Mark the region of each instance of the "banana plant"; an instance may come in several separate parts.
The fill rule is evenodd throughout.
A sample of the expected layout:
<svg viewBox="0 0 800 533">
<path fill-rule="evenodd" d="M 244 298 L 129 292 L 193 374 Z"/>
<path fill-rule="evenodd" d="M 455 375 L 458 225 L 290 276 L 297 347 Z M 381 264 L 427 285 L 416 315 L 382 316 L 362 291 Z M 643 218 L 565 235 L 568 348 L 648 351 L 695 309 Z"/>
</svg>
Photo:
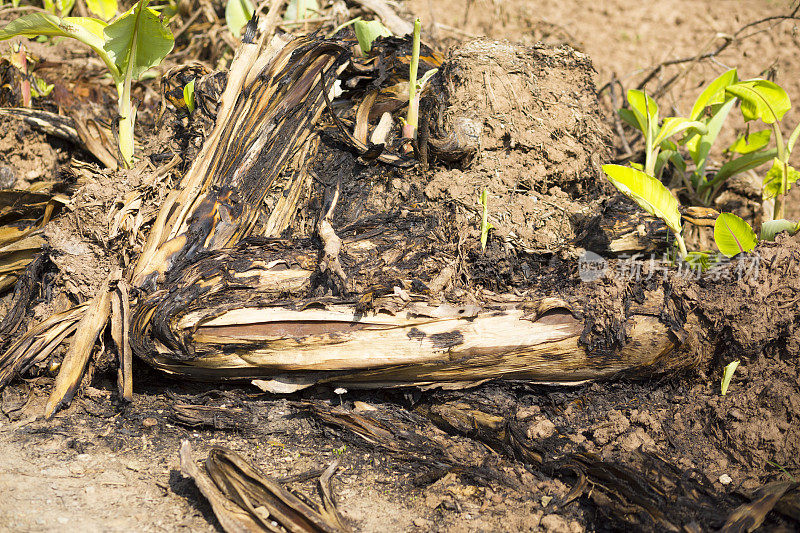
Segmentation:
<svg viewBox="0 0 800 533">
<path fill-rule="evenodd" d="M 688 117 L 667 119 L 659 129 L 657 104 L 640 91 L 628 91 L 629 109 L 622 109 L 618 111 L 621 118 L 644 134 L 646 146 L 646 162 L 644 170 L 652 169 L 652 176 L 660 177 L 665 165 L 670 162 L 679 174 L 690 197 L 699 204 L 708 205 L 719 192 L 725 181 L 732 176 L 753 169 L 770 161 L 778 155 L 778 150 L 767 148 L 771 132 L 767 130 L 740 137 L 727 151 L 733 156 L 716 171 L 709 170 L 709 155 L 728 116 L 739 99 L 726 89 L 739 83 L 736 69 L 731 69 L 712 81 L 697 98 Z M 689 169 L 679 150 L 682 145 L 694 164 L 694 169 Z M 676 143 L 668 138 L 682 132 L 685 136 Z M 676 127 L 678 131 L 670 132 L 671 127 Z"/>
<path fill-rule="evenodd" d="M 741 102 L 741 112 L 745 122 L 760 120 L 771 127 L 776 146 L 772 167 L 764 177 L 763 197 L 765 200 L 775 198 L 774 219 L 782 219 L 784 215 L 784 200 L 793 183 L 795 183 L 800 175 L 789 163 L 789 158 L 800 131 L 800 124 L 794 129 L 787 142 L 784 141 L 781 130 L 781 120 L 787 111 L 791 110 L 791 102 L 786 92 L 779 86 L 771 81 L 760 79 L 753 79 L 730 85 L 725 89 L 726 93 L 737 97 Z"/>
<path fill-rule="evenodd" d="M 678 244 L 681 259 L 685 259 L 688 253 L 682 235 L 681 216 L 678 209 L 679 203 L 669 190 L 655 177 L 635 168 L 612 164 L 606 164 L 602 168 L 609 180 L 618 190 L 638 204 L 643 209 L 650 214 L 662 220 L 673 233 Z"/>
<path fill-rule="evenodd" d="M 0 29 L 0 41 L 17 36 L 31 37 L 44 36 L 73 38 L 90 47 L 104 62 L 114 82 L 118 96 L 118 145 L 123 164 L 128 167 L 132 165 L 134 148 L 134 128 L 137 108 L 131 100 L 131 86 L 133 81 L 137 80 L 149 69 L 159 64 L 173 48 L 175 38 L 157 11 L 147 6 L 150 0 L 139 0 L 132 8 L 117 17 L 110 24 L 101 19 L 86 17 L 67 17 L 61 18 L 49 13 L 35 13 L 18 18 Z"/>
</svg>

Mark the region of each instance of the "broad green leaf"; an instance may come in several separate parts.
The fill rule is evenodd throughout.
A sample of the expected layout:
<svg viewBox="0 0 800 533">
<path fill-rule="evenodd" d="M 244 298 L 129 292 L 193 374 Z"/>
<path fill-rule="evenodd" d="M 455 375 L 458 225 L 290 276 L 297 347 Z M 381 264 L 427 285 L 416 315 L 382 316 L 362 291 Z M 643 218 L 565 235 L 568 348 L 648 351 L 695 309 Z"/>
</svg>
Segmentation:
<svg viewBox="0 0 800 533">
<path fill-rule="evenodd" d="M 195 91 L 195 79 L 193 79 L 185 85 L 183 91 L 184 101 L 186 104 L 189 113 L 193 113 L 195 109 L 195 101 L 194 97 Z"/>
<path fill-rule="evenodd" d="M 174 45 L 174 38 L 171 32 L 160 19 L 158 12 L 145 6 L 148 1 L 144 0 L 143 9 L 137 10 L 138 3 L 105 28 L 104 33 L 106 37 L 105 49 L 123 76 L 130 67 L 131 80 L 138 80 L 145 71 L 161 62 L 172 49 Z"/>
<path fill-rule="evenodd" d="M 87 8 L 93 13 L 105 21 L 112 19 L 116 14 L 118 10 L 118 4 L 117 0 L 86 0 Z"/>
<path fill-rule="evenodd" d="M 707 127 L 703 122 L 697 121 L 693 121 L 680 117 L 669 117 L 664 119 L 663 123 L 659 132 L 653 143 L 655 147 L 659 145 L 664 141 L 675 135 L 679 134 L 691 129 L 696 130 L 700 135 L 707 133 Z"/>
<path fill-rule="evenodd" d="M 232 34 L 239 39 L 242 29 L 252 17 L 254 11 L 254 7 L 251 0 L 228 0 L 226 5 L 225 16 L 227 25 Z"/>
<path fill-rule="evenodd" d="M 783 165 L 779 159 L 775 158 L 772 166 L 765 176 L 763 182 L 762 199 L 767 200 L 774 198 L 780 194 L 782 190 L 783 180 Z M 800 173 L 791 166 L 787 164 L 787 184 L 786 191 L 790 190 L 792 185 L 800 178 Z"/>
<path fill-rule="evenodd" d="M 775 83 L 761 79 L 755 79 L 737 83 L 726 88 L 726 92 L 739 98 L 741 102 L 741 111 L 745 121 L 760 119 L 767 124 L 771 124 L 782 119 L 784 115 L 791 107 L 790 99 L 784 90 Z"/>
<path fill-rule="evenodd" d="M 731 381 L 735 371 L 738 367 L 741 362 L 737 360 L 730 363 L 724 368 L 723 376 L 721 382 L 721 395 L 726 395 Z"/>
<path fill-rule="evenodd" d="M 722 104 L 732 98 L 724 92 L 728 86 L 738 82 L 738 78 L 736 69 L 731 69 L 718 77 L 708 85 L 697 99 L 690 114 L 690 120 L 699 120 L 706 108 L 718 104 Z"/>
<path fill-rule="evenodd" d="M 724 164 L 709 182 L 709 186 L 715 186 L 729 177 L 758 167 L 768 162 L 777 156 L 777 149 L 773 148 L 768 150 L 758 151 L 743 155 L 732 160 Z"/>
<path fill-rule="evenodd" d="M 765 241 L 774 241 L 777 234 L 786 231 L 794 234 L 799 229 L 797 223 L 784 219 L 779 219 L 766 222 L 763 223 L 761 227 L 760 238 Z"/>
<path fill-rule="evenodd" d="M 757 238 L 754 232 L 748 223 L 739 217 L 731 213 L 721 213 L 717 218 L 714 228 L 714 240 L 721 253 L 728 257 L 732 257 L 740 253 L 751 251 L 757 245 Z"/>
<path fill-rule="evenodd" d="M 735 99 L 731 99 L 723 104 L 712 106 L 712 114 L 711 118 L 705 121 L 707 128 L 707 133 L 701 135 L 688 132 L 689 136 L 684 143 L 700 174 L 704 174 L 708 155 L 721 130 L 722 126 L 727 118 L 736 101 Z"/>
<path fill-rule="evenodd" d="M 368 54 L 371 49 L 373 41 L 379 37 L 389 37 L 393 35 L 381 22 L 376 20 L 368 21 L 362 21 L 355 22 L 354 29 L 360 48 L 364 54 Z"/>
<path fill-rule="evenodd" d="M 751 153 L 761 149 L 767 146 L 771 137 L 772 130 L 768 129 L 749 134 L 740 136 L 727 150 L 729 152 L 744 154 Z"/>
<path fill-rule="evenodd" d="M 627 92 L 627 97 L 631 110 L 634 114 L 640 130 L 654 139 L 658 128 L 658 106 L 656 102 L 642 91 L 632 89 Z"/>
<path fill-rule="evenodd" d="M 284 16 L 284 21 L 299 21 L 311 17 L 319 10 L 319 6 L 316 0 L 290 0 L 287 6 Z"/>
<path fill-rule="evenodd" d="M 106 26 L 104 22 L 97 19 L 82 17 L 68 17 L 61 19 L 55 15 L 44 13 L 36 13 L 21 17 L 7 24 L 0 32 L 0 41 L 17 36 L 33 37 L 42 36 L 53 36 L 74 38 L 92 48 L 105 62 L 115 79 L 119 77 L 119 71 L 103 48 L 105 41 L 103 33 Z"/>
<path fill-rule="evenodd" d="M 677 201 L 670 191 L 658 180 L 637 169 L 613 164 L 607 164 L 602 167 L 612 184 L 621 192 L 636 202 L 642 209 L 664 221 L 669 228 L 678 235 L 681 230 L 681 220 Z"/>
</svg>

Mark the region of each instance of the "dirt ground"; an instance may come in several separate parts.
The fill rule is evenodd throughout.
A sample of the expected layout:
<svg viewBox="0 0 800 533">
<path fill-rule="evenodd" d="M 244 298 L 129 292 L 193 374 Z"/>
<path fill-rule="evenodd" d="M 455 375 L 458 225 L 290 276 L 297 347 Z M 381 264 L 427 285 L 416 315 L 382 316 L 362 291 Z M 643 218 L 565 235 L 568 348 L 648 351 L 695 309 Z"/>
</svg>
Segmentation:
<svg viewBox="0 0 800 533">
<path fill-rule="evenodd" d="M 341 512 L 357 531 L 526 531 L 571 532 L 618 530 L 587 498 L 557 507 L 572 488 L 563 480 L 543 475 L 470 439 L 451 435 L 427 422 L 418 428 L 466 468 L 437 477 L 398 456 L 346 438 L 310 417 L 298 401 L 326 401 L 335 406 L 415 409 L 460 402 L 516 418 L 531 439 L 563 437 L 608 461 L 618 460 L 642 448 L 697 476 L 713 490 L 730 495 L 752 491 L 767 482 L 800 478 L 800 368 L 798 354 L 770 350 L 741 364 L 727 396 L 719 396 L 719 366 L 669 379 L 644 382 L 616 381 L 570 387 L 491 382 L 466 391 L 351 391 L 339 396 L 325 386 L 278 398 L 247 386 L 216 386 L 178 382 L 135 361 L 133 404 L 117 404 L 113 371 L 99 369 L 90 388 L 50 422 L 40 418 L 53 379 L 45 376 L 12 383 L 0 394 L 0 492 L 0 531 L 218 531 L 222 528 L 196 486 L 180 474 L 178 451 L 182 439 L 191 441 L 196 457 L 205 457 L 213 444 L 228 446 L 276 478 L 316 471 L 338 459 L 342 462 L 332 484 Z M 453 1 L 412 0 L 403 7 L 424 19 L 429 34 L 445 43 L 478 35 L 524 43 L 570 44 L 590 58 L 597 72 L 594 82 L 600 88 L 614 75 L 630 89 L 657 63 L 707 51 L 747 23 L 791 10 L 785 2 L 653 2 L 639 7 L 615 0 L 599 2 Z M 660 101 L 685 112 L 701 85 L 729 67 L 739 67 L 741 77 L 773 74 L 794 100 L 800 101 L 800 59 L 795 21 L 785 21 L 728 48 L 712 61 L 694 64 Z M 0 163 L 17 169 L 17 187 L 48 174 L 67 159 L 64 146 L 21 126 L 0 132 Z M 558 245 L 564 221 L 556 220 L 513 236 L 535 249 Z M 81 281 L 92 276 L 80 258 L 104 253 L 79 249 L 58 268 L 70 270 L 73 296 L 87 292 Z M 230 415 L 195 427 L 176 414 L 175 403 L 206 406 Z M 446 192 L 452 196 L 474 197 L 473 185 L 441 174 L 422 191 L 429 199 L 446 193 L 440 183 L 459 183 L 470 190 Z M 462 472 L 487 464 L 503 474 L 487 481 Z M 539 208 L 521 204 L 508 220 L 511 225 L 534 216 Z M 582 183 L 560 199 L 567 206 L 579 192 L 595 185 Z M 291 487 L 313 495 L 312 481 L 289 482 Z M 652 80 L 650 88 L 680 70 L 675 67 Z M 107 213 L 100 204 L 88 215 L 103 221 Z M 734 331 L 735 342 L 745 343 L 747 331 Z M 785 121 L 794 125 L 800 113 L 792 111 Z M 772 521 L 768 526 L 780 531 L 786 524 Z M 727 359 L 723 350 L 714 357 L 718 363 Z M 498 192 L 509 185 L 492 181 Z M 82 192 L 90 205 L 93 191 Z M 491 159 L 481 162 L 492 173 Z M 579 166 L 590 165 L 588 154 Z M 116 187 L 111 181 L 95 186 Z M 0 316 L 8 300 L 0 302 Z"/>
</svg>

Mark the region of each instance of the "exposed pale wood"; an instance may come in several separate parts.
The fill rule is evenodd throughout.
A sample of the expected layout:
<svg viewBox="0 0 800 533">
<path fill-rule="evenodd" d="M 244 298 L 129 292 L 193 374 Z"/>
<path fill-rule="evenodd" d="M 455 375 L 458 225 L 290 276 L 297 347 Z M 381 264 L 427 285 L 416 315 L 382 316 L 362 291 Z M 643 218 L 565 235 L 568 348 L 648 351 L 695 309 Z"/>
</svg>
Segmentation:
<svg viewBox="0 0 800 533">
<path fill-rule="evenodd" d="M 82 378 L 92 350 L 98 337 L 107 324 L 110 312 L 110 306 L 111 294 L 108 287 L 109 278 L 92 301 L 77 326 L 77 330 L 63 361 L 52 391 L 45 408 L 45 417 L 52 417 L 60 406 L 70 402 Z"/>
</svg>

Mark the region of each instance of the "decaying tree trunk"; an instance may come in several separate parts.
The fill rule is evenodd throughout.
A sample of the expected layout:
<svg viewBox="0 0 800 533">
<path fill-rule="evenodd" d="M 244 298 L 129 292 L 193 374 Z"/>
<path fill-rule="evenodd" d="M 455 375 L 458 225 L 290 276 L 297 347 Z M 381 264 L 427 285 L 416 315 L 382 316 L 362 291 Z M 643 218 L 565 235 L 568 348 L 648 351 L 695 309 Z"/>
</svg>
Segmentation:
<svg viewBox="0 0 800 533">
<path fill-rule="evenodd" d="M 455 169 L 428 175 L 404 193 L 414 201 L 378 196 L 392 187 L 402 190 L 409 173 L 381 175 L 383 166 L 368 167 L 371 152 L 390 163 L 403 159 L 363 140 L 370 111 L 362 105 L 353 121 L 337 117 L 338 128 L 357 127 L 344 137 L 366 152 L 359 161 L 327 131 L 323 140 L 316 126 L 325 112 L 335 80 L 349 67 L 356 71 L 348 80 L 357 86 L 372 67 L 378 87 L 388 78 L 384 68 L 351 64 L 348 49 L 337 41 L 308 37 L 287 41 L 278 37 L 266 42 L 272 12 L 261 20 L 260 33 L 237 50 L 213 129 L 184 179 L 163 203 L 140 258 L 126 275 L 112 276 L 92 302 L 44 322 L 19 339 L 0 359 L 0 385 L 29 365 L 44 358 L 69 335 L 74 336 L 47 410 L 50 415 L 74 393 L 96 340 L 108 321 L 123 362 L 120 380 L 123 396 L 130 396 L 130 353 L 167 372 L 199 380 L 257 379 L 264 389 L 281 393 L 323 382 L 365 387 L 417 385 L 463 386 L 495 378 L 567 383 L 626 375 L 642 377 L 686 368 L 711 359 L 717 347 L 755 354 L 766 347 L 798 347 L 795 305 L 774 305 L 774 300 L 800 288 L 795 262 L 797 239 L 761 246 L 761 277 L 741 277 L 736 262 L 716 272 L 723 279 L 688 279 L 674 268 L 655 273 L 653 263 L 633 262 L 637 276 L 607 275 L 621 264 L 606 263 L 606 277 L 582 283 L 575 248 L 552 249 L 554 227 L 572 232 L 571 241 L 605 254 L 645 251 L 662 230 L 655 221 L 620 225 L 625 242 L 591 238 L 598 205 L 588 193 L 601 191 L 596 154 L 604 136 L 586 129 L 598 113 L 589 74 L 580 76 L 581 90 L 541 92 L 537 76 L 589 61 L 573 52 L 478 42 L 469 53 L 456 52 L 444 66 L 426 103 L 436 111 L 420 136 L 422 143 L 430 132 L 433 155 L 452 162 L 466 159 L 490 176 L 473 187 L 498 187 L 509 199 L 510 212 L 492 211 L 495 236 L 486 251 L 480 249 L 473 222 L 480 206 L 464 200 L 478 195 L 439 188 L 448 175 L 454 184 L 469 186 L 468 176 Z M 571 170 L 553 193 L 553 169 L 510 186 L 492 166 L 512 165 L 501 158 L 515 147 L 526 157 L 541 157 L 524 173 L 533 173 L 545 162 L 569 164 Z M 480 50 L 482 99 L 459 96 L 472 71 L 453 65 Z M 503 102 L 496 78 L 504 72 L 530 94 L 517 92 Z M 299 232 L 294 218 L 298 211 L 318 217 L 317 235 Z M 530 131 L 519 120 L 566 124 L 559 133 Z M 309 193 L 318 166 L 334 175 L 316 195 Z M 390 91 L 371 98 L 369 105 L 397 108 Z M 515 210 L 539 215 L 523 218 L 517 231 Z M 740 323 L 748 324 L 750 339 L 741 336 Z M 344 175 L 355 168 L 365 169 L 358 178 Z"/>
</svg>

